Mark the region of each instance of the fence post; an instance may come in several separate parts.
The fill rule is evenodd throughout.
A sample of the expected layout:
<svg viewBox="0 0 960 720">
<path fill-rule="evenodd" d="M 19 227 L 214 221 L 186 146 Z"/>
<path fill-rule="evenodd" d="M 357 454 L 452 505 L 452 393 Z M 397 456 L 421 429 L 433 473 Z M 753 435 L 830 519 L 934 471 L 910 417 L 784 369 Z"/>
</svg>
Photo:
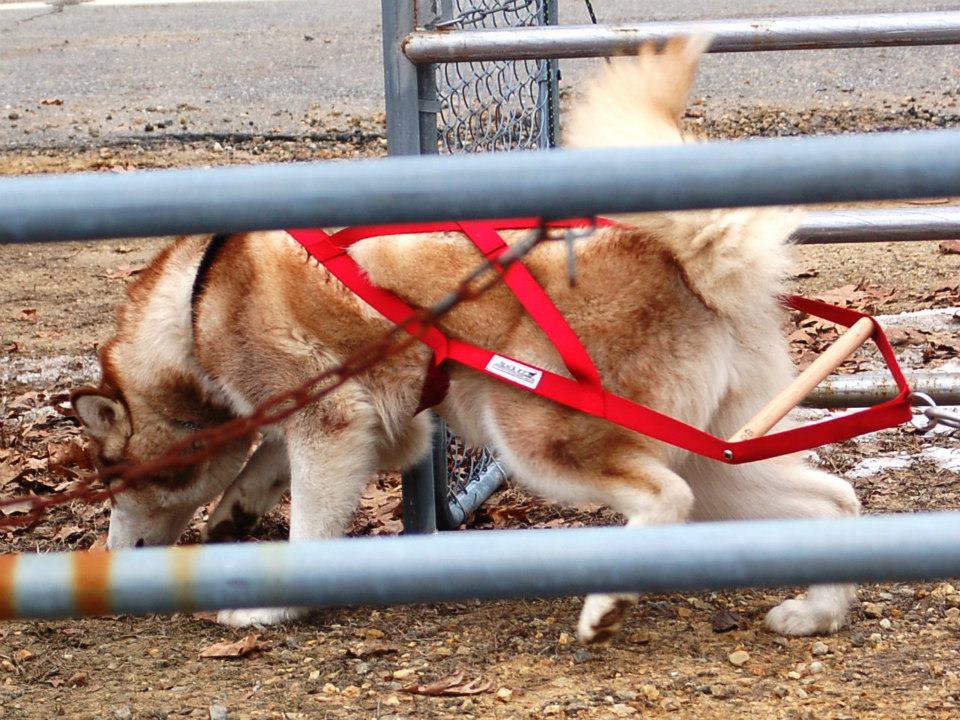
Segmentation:
<svg viewBox="0 0 960 720">
<path fill-rule="evenodd" d="M 402 49 L 403 40 L 418 27 L 417 0 L 382 0 L 383 63 L 388 149 L 389 155 L 435 154 L 437 143 L 437 115 L 440 110 L 435 87 L 435 65 L 428 63 L 417 65 L 407 59 Z M 436 14 L 436 4 L 431 2 L 432 14 Z"/>
<path fill-rule="evenodd" d="M 418 66 L 409 61 L 402 51 L 401 43 L 417 26 L 416 0 L 381 0 L 383 44 L 384 83 L 387 124 L 388 154 L 393 155 L 416 155 L 436 152 L 436 112 L 432 117 L 432 146 L 430 140 L 430 109 L 421 105 L 421 89 L 431 90 L 435 94 L 432 65 Z M 436 510 L 434 500 L 434 475 L 431 455 L 402 474 L 402 507 L 404 531 L 410 535 L 436 532 Z"/>
<path fill-rule="evenodd" d="M 385 102 L 387 125 L 388 151 L 390 155 L 416 155 L 420 153 L 419 109 L 419 87 L 417 66 L 407 59 L 402 51 L 401 44 L 404 38 L 416 28 L 416 17 L 415 0 L 381 0 Z"/>
<path fill-rule="evenodd" d="M 429 534 L 437 531 L 437 521 L 435 501 L 433 458 L 433 452 L 422 461 L 402 474 L 402 519 L 405 534 Z M 436 439 L 434 434 L 434 444 Z"/>
</svg>

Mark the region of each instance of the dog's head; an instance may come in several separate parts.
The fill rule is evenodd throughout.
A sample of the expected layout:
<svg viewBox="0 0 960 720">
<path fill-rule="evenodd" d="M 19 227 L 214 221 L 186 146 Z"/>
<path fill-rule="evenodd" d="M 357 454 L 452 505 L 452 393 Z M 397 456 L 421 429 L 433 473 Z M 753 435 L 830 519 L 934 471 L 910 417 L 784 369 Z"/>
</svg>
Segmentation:
<svg viewBox="0 0 960 720">
<path fill-rule="evenodd" d="M 186 438 L 201 428 L 214 426 L 230 419 L 231 414 L 224 406 L 211 400 L 194 380 L 157 366 L 149 373 L 140 372 L 130 379 L 116 371 L 115 354 L 119 348 L 111 343 L 100 356 L 105 381 L 98 387 L 82 387 L 72 393 L 71 400 L 74 411 L 93 447 L 95 462 L 100 469 L 118 465 L 135 465 L 160 458 L 171 445 Z M 214 456 L 186 469 L 159 471 L 137 482 L 135 486 L 117 494 L 112 509 L 107 544 L 110 549 L 175 543 L 198 507 L 216 497 L 239 472 L 248 454 L 250 442 L 239 441 L 220 448 Z M 126 347 L 124 355 L 134 349 Z"/>
</svg>

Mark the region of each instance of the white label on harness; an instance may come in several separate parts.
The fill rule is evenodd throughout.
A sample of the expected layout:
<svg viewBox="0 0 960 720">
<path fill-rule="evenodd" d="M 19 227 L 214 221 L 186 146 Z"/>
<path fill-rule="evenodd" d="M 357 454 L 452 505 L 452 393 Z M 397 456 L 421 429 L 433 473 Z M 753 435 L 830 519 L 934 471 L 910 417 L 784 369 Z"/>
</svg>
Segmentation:
<svg viewBox="0 0 960 720">
<path fill-rule="evenodd" d="M 486 371 L 534 390 L 538 386 L 542 378 L 542 371 L 498 355 L 493 355 L 486 367 Z"/>
</svg>

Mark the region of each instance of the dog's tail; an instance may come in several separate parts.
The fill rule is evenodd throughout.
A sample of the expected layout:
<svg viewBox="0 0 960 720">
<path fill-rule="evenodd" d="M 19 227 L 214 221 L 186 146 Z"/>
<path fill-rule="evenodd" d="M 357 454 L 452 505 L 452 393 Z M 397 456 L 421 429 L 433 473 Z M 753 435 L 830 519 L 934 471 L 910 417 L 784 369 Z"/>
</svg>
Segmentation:
<svg viewBox="0 0 960 720">
<path fill-rule="evenodd" d="M 645 43 L 636 56 L 613 58 L 590 84 L 583 100 L 572 109 L 565 128 L 565 146 L 574 148 L 625 147 L 682 143 L 679 121 L 685 109 L 701 56 L 711 42 L 711 36 L 704 34 L 672 38 L 660 49 L 652 42 Z"/>
<path fill-rule="evenodd" d="M 800 213 L 781 209 L 746 209 L 618 215 L 614 219 L 659 239 L 682 267 L 686 281 L 705 303 L 724 314 L 739 315 L 753 303 L 774 297 L 789 266 L 789 256 L 782 247 L 799 222 Z M 700 57 L 710 44 L 710 36 L 671 39 L 659 51 L 651 42 L 644 45 L 637 56 L 617 58 L 605 66 L 572 113 L 567 125 L 566 145 L 575 148 L 627 147 L 678 144 L 686 140 L 679 125 L 693 84 Z"/>
</svg>

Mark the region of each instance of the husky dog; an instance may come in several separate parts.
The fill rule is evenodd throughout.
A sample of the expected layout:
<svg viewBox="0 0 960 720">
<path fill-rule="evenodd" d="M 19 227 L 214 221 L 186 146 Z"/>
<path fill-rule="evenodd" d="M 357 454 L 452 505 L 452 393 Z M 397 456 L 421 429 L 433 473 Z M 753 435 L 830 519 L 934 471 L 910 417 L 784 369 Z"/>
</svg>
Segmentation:
<svg viewBox="0 0 960 720">
<path fill-rule="evenodd" d="M 117 334 L 101 349 L 102 384 L 74 392 L 73 406 L 104 464 L 149 460 L 192 431 L 247 412 L 266 399 L 332 367 L 393 326 L 318 265 L 283 231 L 179 239 L 159 255 L 131 287 L 118 316 Z M 777 208 L 648 214 L 618 218 L 622 224 L 597 229 L 575 246 L 577 283 L 568 283 L 566 249 L 562 243 L 542 243 L 524 260 L 589 351 L 608 390 L 725 438 L 731 435 L 795 375 L 781 329 L 782 312 L 777 301 L 789 259 L 785 242 L 799 221 L 795 213 Z M 564 407 L 455 364 L 450 369 L 450 393 L 436 410 L 467 442 L 493 447 L 515 480 L 533 492 L 561 501 L 602 503 L 625 515 L 630 526 L 721 519 L 831 517 L 857 515 L 858 502 L 849 484 L 792 456 L 737 466 L 716 463 Z M 207 526 L 213 536 L 241 533 L 291 487 L 291 541 L 341 535 L 372 473 L 410 466 L 427 453 L 431 435 L 428 414 L 415 415 L 430 353 L 418 344 L 350 380 L 328 396 L 266 431 L 257 448 L 238 442 L 188 472 L 158 476 L 115 498 L 108 538 L 109 548 L 174 543 L 199 505 L 223 495 Z M 568 121 L 570 147 L 635 146 L 684 142 L 679 125 L 705 39 L 679 39 L 608 64 Z M 426 307 L 447 294 L 483 258 L 465 237 L 451 233 L 369 238 L 350 251 L 377 286 L 394 291 L 415 306 Z M 447 335 L 565 374 L 557 352 L 507 289 L 500 286 L 454 309 L 440 324 Z M 765 623 L 777 633 L 798 635 L 832 632 L 844 624 L 854 587 L 823 584 L 770 610 Z M 577 629 L 584 642 L 608 639 L 617 631 L 634 595 L 589 595 Z M 286 621 L 304 614 L 301 608 L 222 611 L 220 620 L 237 625 Z M 508 244 L 521 235 L 505 233 Z"/>
</svg>

